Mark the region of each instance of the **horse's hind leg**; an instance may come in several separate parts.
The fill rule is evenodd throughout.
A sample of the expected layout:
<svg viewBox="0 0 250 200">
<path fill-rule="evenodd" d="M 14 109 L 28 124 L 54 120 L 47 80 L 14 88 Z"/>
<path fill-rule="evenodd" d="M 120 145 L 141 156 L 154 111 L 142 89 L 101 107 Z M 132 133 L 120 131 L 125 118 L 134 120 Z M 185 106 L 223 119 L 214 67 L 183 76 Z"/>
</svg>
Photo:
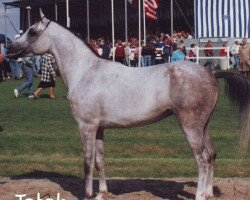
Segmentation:
<svg viewBox="0 0 250 200">
<path fill-rule="evenodd" d="M 104 154 L 104 130 L 99 128 L 97 132 L 96 141 L 96 151 L 95 158 L 96 168 L 99 174 L 99 193 L 96 199 L 101 199 L 104 193 L 107 193 L 107 187 L 105 175 L 105 168 L 104 163 L 105 165 Z"/>
<path fill-rule="evenodd" d="M 208 197 L 206 192 L 207 188 L 207 181 L 211 182 L 209 178 L 209 181 L 208 181 L 209 175 L 212 175 L 212 173 L 209 173 L 209 163 L 210 155 L 208 147 L 208 145 L 204 143 L 206 143 L 206 139 L 204 139 L 204 129 L 206 122 L 205 118 L 196 114 L 188 112 L 190 113 L 186 113 L 182 115 L 180 114 L 178 118 L 179 118 L 180 121 L 188 142 L 194 154 L 196 161 L 198 165 L 199 174 L 197 190 L 196 195 L 196 200 L 204 200 Z"/>
<path fill-rule="evenodd" d="M 213 185 L 214 167 L 215 165 L 216 153 L 215 153 L 210 140 L 208 132 L 208 125 L 209 119 L 204 129 L 204 135 L 203 133 L 204 143 L 209 156 L 208 159 L 208 172 L 206 186 L 206 194 L 205 192 L 206 197 L 213 197 Z"/>
</svg>

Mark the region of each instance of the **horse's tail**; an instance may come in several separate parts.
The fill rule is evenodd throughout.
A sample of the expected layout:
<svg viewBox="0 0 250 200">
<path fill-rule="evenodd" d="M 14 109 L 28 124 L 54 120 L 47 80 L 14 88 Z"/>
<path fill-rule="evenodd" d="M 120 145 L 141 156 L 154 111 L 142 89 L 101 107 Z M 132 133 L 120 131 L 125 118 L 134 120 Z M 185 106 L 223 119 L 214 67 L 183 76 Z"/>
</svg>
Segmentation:
<svg viewBox="0 0 250 200">
<path fill-rule="evenodd" d="M 225 71 L 218 71 L 220 72 L 215 72 L 214 74 L 216 78 L 223 78 L 225 82 L 225 90 L 226 94 L 230 99 L 232 103 L 238 107 L 240 115 L 240 125 L 241 123 L 240 135 L 239 146 L 240 144 L 239 150 L 240 154 L 242 154 L 247 151 L 248 146 L 250 139 L 250 82 L 242 75 L 238 73 Z"/>
</svg>

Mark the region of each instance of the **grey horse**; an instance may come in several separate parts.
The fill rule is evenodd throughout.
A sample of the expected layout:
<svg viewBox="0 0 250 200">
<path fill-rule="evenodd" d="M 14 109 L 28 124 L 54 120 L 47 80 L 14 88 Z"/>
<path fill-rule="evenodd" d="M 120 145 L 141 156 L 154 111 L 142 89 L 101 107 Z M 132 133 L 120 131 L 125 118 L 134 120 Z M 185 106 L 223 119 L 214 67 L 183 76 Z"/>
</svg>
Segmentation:
<svg viewBox="0 0 250 200">
<path fill-rule="evenodd" d="M 243 128 L 241 132 L 242 142 L 249 141 L 250 129 L 249 99 L 250 87 L 246 79 L 238 74 L 227 72 L 219 72 L 211 73 L 199 65 L 186 61 L 159 65 L 146 68 L 130 68 L 118 63 L 102 59 L 95 55 L 88 45 L 73 34 L 58 24 L 47 19 L 40 10 L 40 21 L 32 26 L 17 40 L 12 43 L 8 53 L 10 57 L 40 55 L 49 52 L 55 57 L 61 77 L 68 88 L 70 104 L 74 118 L 78 122 L 84 151 L 85 193 L 84 199 L 101 198 L 108 190 L 104 170 L 104 129 L 115 128 L 131 128 L 150 124 L 172 115 L 176 116 L 184 132 L 189 145 L 197 162 L 199 173 L 196 200 L 204 200 L 213 196 L 213 181 L 214 167 L 216 155 L 209 140 L 208 125 L 218 99 L 219 87 L 216 78 L 224 78 L 227 83 L 226 89 L 234 104 L 238 104 L 242 114 Z M 99 174 L 99 194 L 94 198 L 93 187 L 93 172 L 95 166 Z"/>
</svg>

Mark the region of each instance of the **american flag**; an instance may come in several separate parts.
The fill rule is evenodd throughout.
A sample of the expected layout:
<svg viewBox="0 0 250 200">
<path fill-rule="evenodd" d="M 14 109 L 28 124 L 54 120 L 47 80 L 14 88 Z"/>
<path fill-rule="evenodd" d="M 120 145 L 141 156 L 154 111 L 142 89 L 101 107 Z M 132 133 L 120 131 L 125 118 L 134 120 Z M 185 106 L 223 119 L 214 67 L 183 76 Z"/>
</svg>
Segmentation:
<svg viewBox="0 0 250 200">
<path fill-rule="evenodd" d="M 156 10 L 158 9 L 159 5 L 159 1 L 157 0 L 145 0 L 145 14 L 147 19 L 155 21 L 157 20 L 157 15 Z"/>
<path fill-rule="evenodd" d="M 158 9 L 159 5 L 159 0 L 146 0 L 144 1 L 145 3 L 145 15 L 148 20 L 156 21 L 157 19 L 157 15 L 156 10 Z M 128 0 L 128 1 L 131 5 L 132 7 L 137 8 L 138 6 L 138 0 Z"/>
</svg>

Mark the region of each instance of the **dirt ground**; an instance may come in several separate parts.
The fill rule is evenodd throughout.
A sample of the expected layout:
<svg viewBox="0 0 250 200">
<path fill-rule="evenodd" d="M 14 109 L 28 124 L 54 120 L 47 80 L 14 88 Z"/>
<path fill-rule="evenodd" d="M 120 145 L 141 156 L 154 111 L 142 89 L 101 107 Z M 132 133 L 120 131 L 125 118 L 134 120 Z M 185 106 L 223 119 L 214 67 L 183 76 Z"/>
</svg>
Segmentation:
<svg viewBox="0 0 250 200">
<path fill-rule="evenodd" d="M 105 199 L 118 200 L 157 200 L 164 199 L 175 200 L 194 199 L 197 184 L 196 179 L 182 178 L 175 179 L 109 179 L 108 182 L 109 193 L 105 197 Z M 58 200 L 57 196 L 60 192 L 60 200 L 83 200 L 83 179 L 77 178 L 70 178 L 66 177 L 54 178 L 45 177 L 39 178 L 22 178 L 0 178 L 0 200 L 16 200 L 21 199 L 14 196 L 16 194 L 27 194 L 27 196 L 22 198 L 24 200 L 27 198 L 37 200 L 37 193 L 41 193 L 40 197 L 44 200 L 50 198 L 54 200 Z M 215 178 L 214 187 L 214 191 L 215 197 L 211 199 L 236 200 L 250 200 L 250 178 L 238 179 L 240 178 L 226 179 Z M 96 192 L 99 184 L 96 180 L 93 184 Z"/>
</svg>

